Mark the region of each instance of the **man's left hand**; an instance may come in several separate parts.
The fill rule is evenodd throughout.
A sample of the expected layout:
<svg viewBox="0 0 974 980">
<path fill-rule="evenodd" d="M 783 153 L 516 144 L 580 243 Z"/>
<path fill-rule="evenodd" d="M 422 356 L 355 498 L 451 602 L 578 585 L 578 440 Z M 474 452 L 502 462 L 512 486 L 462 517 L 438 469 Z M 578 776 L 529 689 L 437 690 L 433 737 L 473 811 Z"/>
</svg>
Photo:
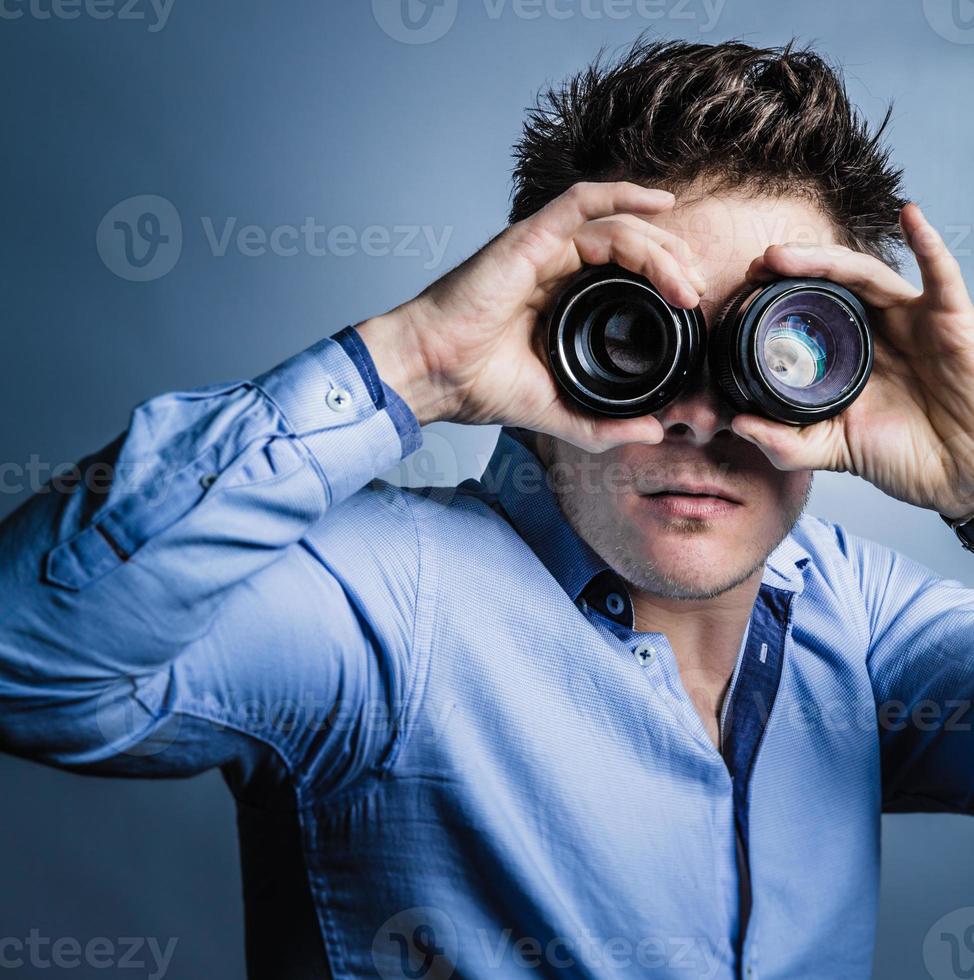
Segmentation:
<svg viewBox="0 0 974 980">
<path fill-rule="evenodd" d="M 900 223 L 904 238 L 918 261 L 924 290 L 918 290 L 879 259 L 838 245 L 814 246 L 790 243 L 770 246 L 750 266 L 747 277 L 756 282 L 782 276 L 824 277 L 848 287 L 869 305 L 874 344 L 874 371 L 858 399 L 838 416 L 802 428 L 750 414 L 738 414 L 731 425 L 736 433 L 759 446 L 779 470 L 819 469 L 855 473 L 895 498 L 957 519 L 974 513 L 974 309 L 956 259 L 914 202 L 901 211 Z"/>
</svg>

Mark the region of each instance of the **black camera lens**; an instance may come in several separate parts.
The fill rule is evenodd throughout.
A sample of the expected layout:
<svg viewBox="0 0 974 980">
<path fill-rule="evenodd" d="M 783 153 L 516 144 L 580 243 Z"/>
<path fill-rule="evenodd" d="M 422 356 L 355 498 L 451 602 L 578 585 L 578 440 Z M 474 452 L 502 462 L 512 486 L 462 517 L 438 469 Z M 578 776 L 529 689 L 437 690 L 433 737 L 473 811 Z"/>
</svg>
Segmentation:
<svg viewBox="0 0 974 980">
<path fill-rule="evenodd" d="M 698 312 L 671 306 L 647 279 L 612 264 L 589 268 L 579 275 L 561 295 L 550 317 L 548 329 L 548 352 L 554 375 L 565 392 L 581 405 L 606 416 L 631 417 L 654 412 L 677 396 L 703 360 L 703 322 Z"/>
<path fill-rule="evenodd" d="M 871 335 L 864 306 L 854 294 L 838 284 L 822 279 L 782 279 L 763 287 L 750 287 L 733 300 L 707 338 L 712 376 L 737 411 L 760 414 L 791 424 L 810 424 L 839 414 L 863 391 L 872 367 L 873 351 Z"/>
</svg>

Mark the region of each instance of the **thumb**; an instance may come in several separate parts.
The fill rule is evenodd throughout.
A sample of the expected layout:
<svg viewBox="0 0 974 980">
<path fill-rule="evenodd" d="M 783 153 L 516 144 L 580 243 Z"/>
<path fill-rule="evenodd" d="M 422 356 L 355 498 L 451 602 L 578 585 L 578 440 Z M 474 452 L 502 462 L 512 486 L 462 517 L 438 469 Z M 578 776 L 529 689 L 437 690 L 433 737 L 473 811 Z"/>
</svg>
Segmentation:
<svg viewBox="0 0 974 980">
<path fill-rule="evenodd" d="M 658 444 L 664 438 L 664 431 L 659 421 L 651 415 L 647 415 L 626 419 L 615 419 L 577 411 L 567 407 L 564 413 L 549 430 L 556 437 L 571 443 L 587 452 L 597 454 L 628 443 Z"/>
<path fill-rule="evenodd" d="M 748 414 L 739 414 L 732 420 L 731 427 L 735 434 L 758 447 L 778 470 L 830 469 L 825 448 L 827 441 L 825 428 L 828 420 L 808 426 L 791 425 Z"/>
</svg>

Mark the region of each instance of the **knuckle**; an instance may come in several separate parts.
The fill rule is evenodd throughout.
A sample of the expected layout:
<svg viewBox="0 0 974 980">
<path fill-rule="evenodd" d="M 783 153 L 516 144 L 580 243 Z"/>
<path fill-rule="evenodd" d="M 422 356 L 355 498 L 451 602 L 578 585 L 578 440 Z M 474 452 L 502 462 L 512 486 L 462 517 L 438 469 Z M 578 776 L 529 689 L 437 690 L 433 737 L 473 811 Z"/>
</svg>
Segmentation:
<svg viewBox="0 0 974 980">
<path fill-rule="evenodd" d="M 692 262 L 694 258 L 692 251 L 686 243 L 679 239 L 668 239 L 664 244 L 664 248 L 676 257 L 685 262 Z"/>
<path fill-rule="evenodd" d="M 675 258 L 670 254 L 661 249 L 653 252 L 652 262 L 654 269 L 658 274 L 669 277 L 679 279 L 683 278 L 680 272 L 679 266 Z"/>
<path fill-rule="evenodd" d="M 516 240 L 519 251 L 533 262 L 546 251 L 550 243 L 550 237 L 541 223 L 530 223 L 530 218 L 528 223 L 518 230 Z"/>
</svg>

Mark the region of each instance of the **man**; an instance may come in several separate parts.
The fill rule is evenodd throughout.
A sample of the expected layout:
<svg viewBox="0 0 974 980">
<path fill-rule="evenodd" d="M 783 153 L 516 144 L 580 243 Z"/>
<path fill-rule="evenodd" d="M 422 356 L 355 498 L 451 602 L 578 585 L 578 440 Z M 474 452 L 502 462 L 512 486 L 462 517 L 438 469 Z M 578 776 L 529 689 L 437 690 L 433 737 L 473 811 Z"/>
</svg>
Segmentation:
<svg viewBox="0 0 974 980">
<path fill-rule="evenodd" d="M 617 64 L 597 64 L 541 101 L 520 142 L 511 226 L 460 267 L 394 311 L 343 330 L 252 381 L 160 396 L 137 407 L 126 434 L 82 466 L 85 479 L 69 494 L 40 493 L 2 525 L 1 736 L 6 750 L 83 773 L 186 776 L 219 765 L 238 801 L 252 976 L 868 977 L 875 922 L 881 809 L 973 811 L 974 761 L 967 641 L 974 626 L 974 592 L 824 520 L 801 516 L 814 469 L 849 470 L 900 499 L 960 521 L 974 513 L 974 311 L 954 260 L 915 204 L 903 205 L 898 173 L 848 102 L 838 76 L 810 51 L 641 41 Z M 559 397 L 538 341 L 544 312 L 575 272 L 611 261 L 650 278 L 672 305 L 701 308 L 708 322 L 748 280 L 821 275 L 855 290 L 871 307 L 877 366 L 862 396 L 840 416 L 802 429 L 731 411 L 703 374 L 692 389 L 655 415 L 614 421 L 577 411 Z M 436 420 L 505 426 L 483 478 L 446 492 L 403 490 L 375 477 L 420 446 L 420 425 Z M 891 268 L 900 231 L 921 264 L 922 292 Z"/>
</svg>

